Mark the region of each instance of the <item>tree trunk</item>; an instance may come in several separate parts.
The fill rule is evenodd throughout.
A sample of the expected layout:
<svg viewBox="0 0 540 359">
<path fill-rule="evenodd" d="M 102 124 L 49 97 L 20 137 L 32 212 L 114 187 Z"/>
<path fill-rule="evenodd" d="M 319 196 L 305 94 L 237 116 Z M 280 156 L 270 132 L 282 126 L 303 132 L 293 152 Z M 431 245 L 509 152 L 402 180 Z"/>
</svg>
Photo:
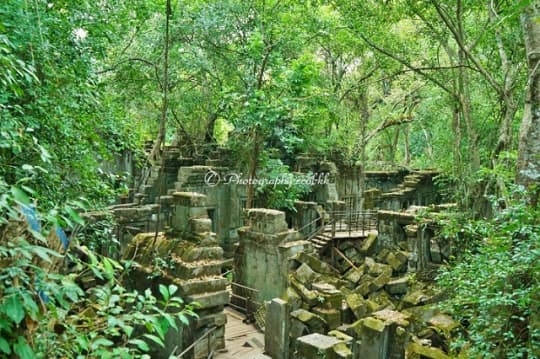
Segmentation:
<svg viewBox="0 0 540 359">
<path fill-rule="evenodd" d="M 168 71 L 169 49 L 169 25 L 171 13 L 171 1 L 167 0 L 166 5 L 165 37 L 164 42 L 164 54 L 163 73 L 162 104 L 158 135 L 151 152 L 150 151 L 149 160 L 151 162 L 159 160 L 161 155 L 161 147 L 165 140 L 166 124 L 168 108 L 168 100 L 169 84 Z"/>
<path fill-rule="evenodd" d="M 538 203 L 540 175 L 540 68 L 540 22 L 538 21 L 540 17 L 540 0 L 535 0 L 526 8 L 521 18 L 525 41 L 529 73 L 527 87 L 527 96 L 525 102 L 525 107 L 519 135 L 519 151 L 516 181 L 532 191 L 531 196 L 531 202 L 534 206 Z"/>
</svg>

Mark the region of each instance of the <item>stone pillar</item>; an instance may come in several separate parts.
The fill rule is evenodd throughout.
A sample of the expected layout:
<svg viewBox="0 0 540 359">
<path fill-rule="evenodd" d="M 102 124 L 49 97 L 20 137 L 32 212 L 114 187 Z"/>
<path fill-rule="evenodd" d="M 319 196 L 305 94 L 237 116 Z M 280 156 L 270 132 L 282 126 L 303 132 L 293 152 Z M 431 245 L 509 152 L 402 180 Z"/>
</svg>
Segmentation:
<svg viewBox="0 0 540 359">
<path fill-rule="evenodd" d="M 408 339 L 404 328 L 409 325 L 408 316 L 402 313 L 390 310 L 383 310 L 374 313 L 369 317 L 359 320 L 352 325 L 355 335 L 358 340 L 353 346 L 353 359 L 402 359 Z"/>
<path fill-rule="evenodd" d="M 242 285 L 258 290 L 256 301 L 260 302 L 281 296 L 285 293 L 287 286 L 287 275 L 290 263 L 290 258 L 295 254 L 310 248 L 310 242 L 302 240 L 300 235 L 297 231 L 288 229 L 285 219 L 285 213 L 280 211 L 267 209 L 250 209 L 247 213 L 249 227 L 244 227 L 239 230 L 239 246 L 235 254 L 235 281 Z M 238 295 L 245 297 L 239 288 L 233 287 L 233 290 L 239 291 Z"/>
<path fill-rule="evenodd" d="M 173 192 L 174 214 L 172 221 L 172 225 L 175 230 L 181 232 L 193 232 L 210 231 L 211 225 L 205 206 L 206 196 L 200 193 L 192 192 Z M 210 224 L 210 228 L 208 228 L 208 224 Z M 205 228 L 201 228 L 202 225 Z"/>
<path fill-rule="evenodd" d="M 266 304 L 265 338 L 265 352 L 274 359 L 288 359 L 289 349 L 289 310 L 287 302 L 279 298 L 275 298 Z"/>
</svg>

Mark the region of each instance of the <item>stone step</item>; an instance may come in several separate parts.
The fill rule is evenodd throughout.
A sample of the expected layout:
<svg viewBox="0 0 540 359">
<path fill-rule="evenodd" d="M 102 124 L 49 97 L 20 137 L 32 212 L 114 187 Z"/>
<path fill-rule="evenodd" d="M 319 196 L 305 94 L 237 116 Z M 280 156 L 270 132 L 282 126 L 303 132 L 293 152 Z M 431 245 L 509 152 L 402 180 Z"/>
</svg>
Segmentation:
<svg viewBox="0 0 540 359">
<path fill-rule="evenodd" d="M 322 246 L 326 245 L 329 242 L 325 241 L 322 241 L 315 238 L 312 238 L 311 241 L 312 243 Z"/>
</svg>

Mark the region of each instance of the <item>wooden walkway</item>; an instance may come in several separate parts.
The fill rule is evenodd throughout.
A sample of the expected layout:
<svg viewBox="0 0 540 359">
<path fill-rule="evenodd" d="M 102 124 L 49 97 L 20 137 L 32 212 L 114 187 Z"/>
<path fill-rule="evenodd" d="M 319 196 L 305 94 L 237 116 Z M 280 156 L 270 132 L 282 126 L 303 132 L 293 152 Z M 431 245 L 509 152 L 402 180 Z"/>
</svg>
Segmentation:
<svg viewBox="0 0 540 359">
<path fill-rule="evenodd" d="M 244 315 L 232 309 L 228 307 L 224 309 L 227 316 L 227 323 L 225 329 L 225 338 L 226 352 L 218 353 L 213 357 L 216 359 L 257 359 L 270 358 L 263 355 L 264 349 L 264 334 L 257 330 L 255 326 L 251 324 L 247 324 L 243 323 Z"/>
</svg>

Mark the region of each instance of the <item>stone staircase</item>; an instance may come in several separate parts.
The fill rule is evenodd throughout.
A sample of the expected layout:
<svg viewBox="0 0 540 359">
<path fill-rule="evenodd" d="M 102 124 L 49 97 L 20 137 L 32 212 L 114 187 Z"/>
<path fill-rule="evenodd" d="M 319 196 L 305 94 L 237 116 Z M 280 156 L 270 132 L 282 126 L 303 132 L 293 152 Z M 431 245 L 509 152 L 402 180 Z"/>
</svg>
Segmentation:
<svg viewBox="0 0 540 359">
<path fill-rule="evenodd" d="M 319 252 L 323 251 L 332 241 L 331 233 L 325 231 L 320 233 L 319 233 L 309 239 L 312 244 L 313 248 L 314 248 Z"/>
<path fill-rule="evenodd" d="M 403 182 L 396 187 L 387 192 L 379 194 L 379 204 L 382 209 L 398 211 L 408 208 L 411 205 L 422 205 L 433 204 L 435 201 L 433 177 L 439 173 L 435 171 L 414 171 L 404 177 Z"/>
</svg>

